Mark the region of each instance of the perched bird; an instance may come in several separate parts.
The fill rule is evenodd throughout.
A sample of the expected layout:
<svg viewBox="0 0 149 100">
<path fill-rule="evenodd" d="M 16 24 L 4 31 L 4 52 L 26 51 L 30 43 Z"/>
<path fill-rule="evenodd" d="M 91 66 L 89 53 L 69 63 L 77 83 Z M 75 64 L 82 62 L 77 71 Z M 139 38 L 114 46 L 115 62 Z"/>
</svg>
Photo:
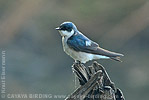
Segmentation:
<svg viewBox="0 0 149 100">
<path fill-rule="evenodd" d="M 100 47 L 99 46 L 97 43 L 91 40 L 84 35 L 79 31 L 78 30 L 76 26 L 71 22 L 65 22 L 60 25 L 60 26 L 55 29 L 58 30 L 62 37 L 62 42 L 64 51 L 76 61 L 80 61 L 81 63 L 85 63 L 91 60 L 100 59 L 112 59 L 117 61 L 121 61 L 120 58 L 120 56 L 123 56 L 123 54 L 112 52 L 104 49 Z"/>
</svg>

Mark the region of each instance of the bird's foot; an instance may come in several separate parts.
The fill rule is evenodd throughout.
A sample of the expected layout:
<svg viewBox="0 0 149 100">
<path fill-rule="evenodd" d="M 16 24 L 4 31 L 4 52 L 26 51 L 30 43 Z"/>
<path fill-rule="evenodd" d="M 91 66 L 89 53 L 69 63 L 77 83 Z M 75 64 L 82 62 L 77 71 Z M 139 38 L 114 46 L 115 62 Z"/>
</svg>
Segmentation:
<svg viewBox="0 0 149 100">
<path fill-rule="evenodd" d="M 75 60 L 74 64 L 81 65 L 82 64 L 79 60 Z"/>
</svg>

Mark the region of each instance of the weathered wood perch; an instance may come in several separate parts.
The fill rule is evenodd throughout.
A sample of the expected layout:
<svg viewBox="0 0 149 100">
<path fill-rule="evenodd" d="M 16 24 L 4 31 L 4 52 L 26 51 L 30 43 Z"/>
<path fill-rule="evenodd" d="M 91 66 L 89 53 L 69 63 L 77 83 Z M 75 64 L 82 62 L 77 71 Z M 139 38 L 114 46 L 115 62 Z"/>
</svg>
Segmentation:
<svg viewBox="0 0 149 100">
<path fill-rule="evenodd" d="M 95 62 L 90 66 L 86 67 L 82 64 L 78 63 L 74 63 L 72 66 L 72 69 L 73 71 L 76 75 L 79 81 L 81 86 L 75 90 L 72 94 L 65 99 L 66 100 L 124 100 L 124 97 L 122 91 L 118 88 L 116 88 L 114 83 L 110 80 L 110 78 L 107 73 L 104 67 L 98 63 L 96 62 Z"/>
</svg>

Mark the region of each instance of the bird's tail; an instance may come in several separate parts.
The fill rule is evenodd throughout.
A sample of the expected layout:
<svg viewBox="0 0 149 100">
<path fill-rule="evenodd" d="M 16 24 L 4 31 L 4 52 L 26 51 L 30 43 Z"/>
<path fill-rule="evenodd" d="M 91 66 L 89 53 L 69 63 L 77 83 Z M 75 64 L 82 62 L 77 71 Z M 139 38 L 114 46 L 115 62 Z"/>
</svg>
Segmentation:
<svg viewBox="0 0 149 100">
<path fill-rule="evenodd" d="M 111 59 L 117 61 L 122 62 L 120 58 L 120 56 L 116 56 L 118 57 L 110 57 Z"/>
<path fill-rule="evenodd" d="M 100 57 L 98 57 L 103 59 L 104 57 L 104 59 L 107 58 L 108 58 L 112 59 L 116 61 L 122 62 L 120 59 L 121 56 L 125 56 L 122 54 L 118 53 L 109 51 L 102 48 L 98 47 L 96 51 L 94 53 L 99 55 Z M 101 56 L 101 55 L 102 55 L 103 56 Z"/>
</svg>

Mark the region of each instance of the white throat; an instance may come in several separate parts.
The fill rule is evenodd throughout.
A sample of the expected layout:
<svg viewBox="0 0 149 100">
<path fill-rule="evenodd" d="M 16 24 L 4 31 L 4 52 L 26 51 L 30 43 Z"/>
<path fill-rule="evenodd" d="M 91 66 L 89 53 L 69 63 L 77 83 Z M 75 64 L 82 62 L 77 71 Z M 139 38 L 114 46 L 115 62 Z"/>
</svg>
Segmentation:
<svg viewBox="0 0 149 100">
<path fill-rule="evenodd" d="M 71 37 L 74 33 L 74 31 L 73 28 L 71 32 L 60 30 L 62 31 L 59 31 L 61 35 L 62 36 Z"/>
</svg>

